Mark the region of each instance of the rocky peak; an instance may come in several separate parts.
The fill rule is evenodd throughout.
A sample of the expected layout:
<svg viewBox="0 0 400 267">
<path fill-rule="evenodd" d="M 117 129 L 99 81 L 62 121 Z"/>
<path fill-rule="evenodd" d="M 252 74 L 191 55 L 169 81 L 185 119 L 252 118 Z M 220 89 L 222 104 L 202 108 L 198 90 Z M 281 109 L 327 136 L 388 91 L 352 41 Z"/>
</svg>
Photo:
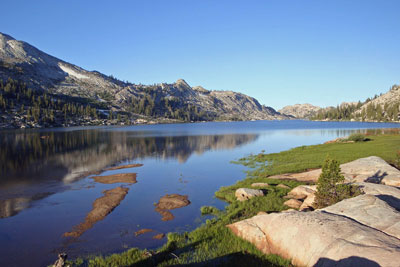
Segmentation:
<svg viewBox="0 0 400 267">
<path fill-rule="evenodd" d="M 191 88 L 194 90 L 202 93 L 206 93 L 210 92 L 210 91 L 206 89 L 201 86 L 196 86 Z"/>
<path fill-rule="evenodd" d="M 279 110 L 278 112 L 285 115 L 292 116 L 296 118 L 309 118 L 316 114 L 320 109 L 321 111 L 321 107 L 315 106 L 307 103 L 305 104 L 298 104 L 286 106 Z"/>
<path fill-rule="evenodd" d="M 176 86 L 182 88 L 187 89 L 191 89 L 190 85 L 183 79 L 178 79 L 175 83 Z"/>
</svg>

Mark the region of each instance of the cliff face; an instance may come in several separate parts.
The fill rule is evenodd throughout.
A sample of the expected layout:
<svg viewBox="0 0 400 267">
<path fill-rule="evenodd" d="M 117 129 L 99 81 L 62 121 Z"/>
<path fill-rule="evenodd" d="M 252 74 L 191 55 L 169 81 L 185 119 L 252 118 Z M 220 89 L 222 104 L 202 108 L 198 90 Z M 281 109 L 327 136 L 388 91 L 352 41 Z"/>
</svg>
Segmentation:
<svg viewBox="0 0 400 267">
<path fill-rule="evenodd" d="M 154 102 L 155 110 L 150 116 L 157 117 L 162 117 L 165 112 L 164 106 L 166 99 L 175 101 L 174 108 L 180 108 L 185 111 L 189 105 L 206 114 L 208 118 L 234 120 L 285 119 L 289 117 L 280 114 L 272 108 L 261 105 L 256 99 L 243 94 L 230 91 L 209 91 L 199 86 L 191 88 L 183 79 L 171 84 L 164 83 L 148 86 L 129 83 L 118 80 L 111 76 L 107 76 L 96 71 L 87 71 L 77 66 L 61 60 L 45 53 L 25 42 L 16 40 L 5 34 L 0 34 L 0 79 L 5 81 L 9 78 L 25 82 L 30 87 L 37 90 L 43 90 L 50 93 L 78 97 L 107 104 L 108 108 L 118 112 L 139 113 L 131 107 L 150 95 Z"/>
<path fill-rule="evenodd" d="M 294 104 L 296 105 L 292 105 L 286 106 L 279 110 L 278 112 L 284 115 L 291 116 L 301 119 L 306 118 L 310 118 L 312 117 L 323 108 L 309 104 Z"/>
</svg>

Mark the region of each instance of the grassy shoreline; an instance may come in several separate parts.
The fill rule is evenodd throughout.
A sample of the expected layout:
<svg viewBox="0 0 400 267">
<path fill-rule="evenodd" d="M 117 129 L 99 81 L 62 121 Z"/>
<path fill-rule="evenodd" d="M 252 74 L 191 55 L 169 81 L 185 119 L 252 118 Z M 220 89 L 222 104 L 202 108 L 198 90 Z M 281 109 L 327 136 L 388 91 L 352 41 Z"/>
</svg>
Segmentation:
<svg viewBox="0 0 400 267">
<path fill-rule="evenodd" d="M 328 154 L 342 164 L 359 158 L 371 156 L 379 156 L 391 164 L 399 166 L 398 152 L 400 148 L 400 135 L 396 134 L 368 135 L 369 141 L 352 143 L 334 143 L 309 146 L 302 146 L 278 153 L 251 155 L 234 163 L 242 164 L 250 168 L 245 179 L 233 185 L 221 188 L 214 194 L 219 198 L 229 203 L 222 212 L 210 207 L 202 209 L 206 213 L 211 213 L 215 215 L 193 231 L 179 234 L 175 233 L 168 234 L 168 242 L 156 251 L 141 250 L 133 248 L 122 253 L 105 256 L 96 256 L 86 259 L 77 259 L 72 266 L 158 266 L 185 265 L 200 266 L 204 265 L 225 266 L 241 266 L 245 265 L 258 266 L 290 266 L 290 262 L 276 255 L 264 255 L 251 244 L 233 235 L 225 225 L 251 217 L 262 211 L 269 213 L 281 211 L 288 208 L 282 203 L 286 200 L 282 198 L 291 190 L 277 187 L 278 184 L 284 184 L 292 188 L 303 183 L 295 181 L 271 179 L 267 176 L 285 173 L 298 172 L 321 167 L 325 158 Z M 253 198 L 244 202 L 236 201 L 234 193 L 237 188 L 247 187 L 256 182 L 268 183 L 266 196 Z"/>
</svg>

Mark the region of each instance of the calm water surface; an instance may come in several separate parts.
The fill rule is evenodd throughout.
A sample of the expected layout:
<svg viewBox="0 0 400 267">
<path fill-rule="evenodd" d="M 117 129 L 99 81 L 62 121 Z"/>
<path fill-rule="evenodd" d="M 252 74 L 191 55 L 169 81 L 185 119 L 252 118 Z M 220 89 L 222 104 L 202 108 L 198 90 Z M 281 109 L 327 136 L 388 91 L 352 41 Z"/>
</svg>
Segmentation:
<svg viewBox="0 0 400 267">
<path fill-rule="evenodd" d="M 0 266 L 44 266 L 53 262 L 60 251 L 67 252 L 70 258 L 90 254 L 120 252 L 130 247 L 157 248 L 166 241 L 152 239 L 155 234 L 191 230 L 205 221 L 200 212 L 200 206 L 213 205 L 223 209 L 225 204 L 214 197 L 214 193 L 219 187 L 233 184 L 238 180 L 245 178 L 244 167 L 229 163 L 244 156 L 262 151 L 277 152 L 298 146 L 316 144 L 356 132 L 363 132 L 367 129 L 396 128 L 399 124 L 377 123 L 286 121 L 259 121 L 249 122 L 209 123 L 92 128 L 76 128 L 28 131 L 0 131 Z M 79 238 L 64 238 L 63 234 L 85 220 L 86 215 L 91 211 L 93 202 L 103 196 L 103 191 L 121 186 L 130 189 L 124 200 L 104 219 L 96 223 Z M 175 194 L 188 195 L 191 205 L 173 210 L 174 220 L 162 221 L 154 206 L 164 194 Z M 102 184 L 94 182 L 90 176 L 137 172 L 137 184 Z M 143 167 L 108 171 L 103 171 L 108 166 L 141 163 Z M 135 231 L 148 227 L 155 232 L 135 236 Z"/>
</svg>

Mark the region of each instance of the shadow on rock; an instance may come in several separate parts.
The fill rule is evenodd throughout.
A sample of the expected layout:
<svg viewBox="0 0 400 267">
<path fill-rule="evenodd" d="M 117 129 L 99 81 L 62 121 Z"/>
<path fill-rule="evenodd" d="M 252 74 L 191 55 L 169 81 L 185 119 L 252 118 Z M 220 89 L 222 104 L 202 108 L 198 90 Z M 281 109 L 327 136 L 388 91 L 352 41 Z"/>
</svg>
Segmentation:
<svg viewBox="0 0 400 267">
<path fill-rule="evenodd" d="M 390 206 L 400 212 L 400 199 L 397 198 L 390 195 L 376 195 L 377 198 L 385 202 Z"/>
<path fill-rule="evenodd" d="M 380 184 L 384 177 L 388 175 L 387 172 L 383 172 L 381 175 L 381 171 L 377 171 L 373 176 L 368 177 L 365 181 L 366 182 Z"/>
<path fill-rule="evenodd" d="M 333 266 L 338 267 L 358 266 L 369 267 L 379 267 L 380 265 L 374 261 L 365 258 L 354 256 L 353 256 L 337 261 L 331 259 L 325 258 L 320 258 L 316 264 L 315 263 L 314 267 L 329 267 Z"/>
</svg>

